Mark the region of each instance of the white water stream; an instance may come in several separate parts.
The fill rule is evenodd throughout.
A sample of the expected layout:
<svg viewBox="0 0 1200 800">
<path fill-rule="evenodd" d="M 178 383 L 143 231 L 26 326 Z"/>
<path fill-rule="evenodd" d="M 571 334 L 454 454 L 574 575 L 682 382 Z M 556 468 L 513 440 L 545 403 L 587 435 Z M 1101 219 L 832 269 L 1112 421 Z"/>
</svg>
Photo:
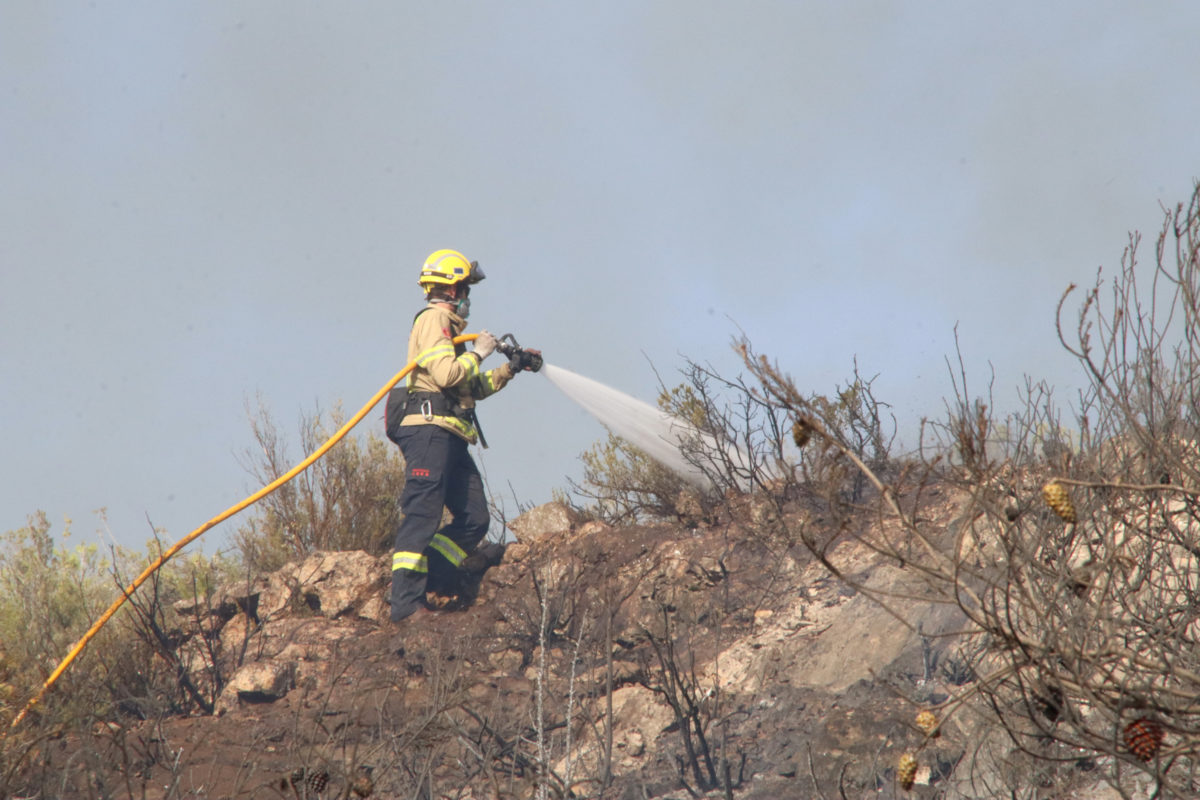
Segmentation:
<svg viewBox="0 0 1200 800">
<path fill-rule="evenodd" d="M 591 414 L 614 434 L 625 439 L 691 484 L 703 490 L 712 489 L 712 483 L 705 473 L 686 458 L 680 448 L 686 445 L 688 452 L 695 452 L 698 446 L 716 451 L 718 445 L 712 437 L 701 432 L 686 421 L 604 384 L 559 367 L 546 363 L 541 371 L 558 389 Z M 748 463 L 743 454 L 737 453 L 732 461 L 736 464 Z"/>
</svg>

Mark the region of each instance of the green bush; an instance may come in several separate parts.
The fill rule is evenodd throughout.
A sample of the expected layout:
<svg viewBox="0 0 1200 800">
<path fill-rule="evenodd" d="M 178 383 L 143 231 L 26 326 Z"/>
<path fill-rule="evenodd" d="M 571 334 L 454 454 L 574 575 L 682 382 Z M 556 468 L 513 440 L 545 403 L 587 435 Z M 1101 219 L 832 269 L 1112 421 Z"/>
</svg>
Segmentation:
<svg viewBox="0 0 1200 800">
<path fill-rule="evenodd" d="M 645 519 L 671 518 L 680 514 L 681 498 L 695 498 L 700 502 L 696 490 L 683 478 L 657 462 L 631 442 L 610 432 L 605 439 L 596 443 L 580 456 L 585 468 L 582 483 L 573 485 L 572 490 L 587 503 L 586 512 L 614 525 Z M 660 409 L 689 423 L 701 433 L 710 433 L 716 424 L 710 412 L 713 407 L 706 391 L 707 385 L 684 383 L 672 389 L 661 389 L 657 404 Z"/>
<path fill-rule="evenodd" d="M 94 545 L 67 546 L 56 542 L 46 515 L 38 511 L 25 527 L 5 533 L 0 541 L 0 632 L 10 701 L 15 708 L 31 697 L 114 595 L 111 579 L 107 576 L 109 564 Z M 59 704 L 62 715 L 105 714 L 106 704 L 94 705 L 104 674 L 93 665 L 71 671 L 64 679 L 73 689 L 62 697 L 87 696 L 87 705 Z M 93 645 L 99 648 L 111 647 L 113 632 L 108 631 Z M 64 543 L 70 538 L 69 527 L 60 535 Z"/>
<path fill-rule="evenodd" d="M 253 507 L 253 515 L 235 534 L 235 540 L 246 566 L 253 572 L 269 572 L 311 552 L 322 550 L 361 550 L 378 554 L 387 553 L 400 515 L 399 499 L 404 485 L 404 464 L 397 447 L 373 433 L 355 436 L 352 432 L 314 464 Z M 291 469 L 302 457 L 293 458 L 285 440 L 262 402 L 251 416 L 251 425 L 259 450 L 246 453 L 245 468 L 262 485 L 267 485 Z M 300 423 L 300 444 L 305 454 L 313 452 L 344 424 L 345 417 L 338 406 L 325 418 L 321 412 L 303 416 Z"/>
<path fill-rule="evenodd" d="M 666 518 L 675 514 L 675 501 L 686 485 L 682 479 L 656 462 L 627 440 L 609 432 L 606 439 L 598 442 L 580 456 L 584 466 L 583 483 L 574 487 L 574 492 L 588 503 L 587 511 L 610 524 L 616 525 L 644 518 Z"/>
</svg>

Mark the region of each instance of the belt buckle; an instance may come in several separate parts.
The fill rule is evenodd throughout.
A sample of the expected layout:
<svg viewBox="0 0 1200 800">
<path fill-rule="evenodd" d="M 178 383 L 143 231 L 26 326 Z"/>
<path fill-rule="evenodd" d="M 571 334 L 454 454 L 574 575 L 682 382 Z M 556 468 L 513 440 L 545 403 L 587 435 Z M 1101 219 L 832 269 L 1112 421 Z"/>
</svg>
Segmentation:
<svg viewBox="0 0 1200 800">
<path fill-rule="evenodd" d="M 426 421 L 432 421 L 434 417 L 433 415 L 431 401 L 430 399 L 426 399 L 421 402 L 420 410 L 423 417 Z"/>
</svg>

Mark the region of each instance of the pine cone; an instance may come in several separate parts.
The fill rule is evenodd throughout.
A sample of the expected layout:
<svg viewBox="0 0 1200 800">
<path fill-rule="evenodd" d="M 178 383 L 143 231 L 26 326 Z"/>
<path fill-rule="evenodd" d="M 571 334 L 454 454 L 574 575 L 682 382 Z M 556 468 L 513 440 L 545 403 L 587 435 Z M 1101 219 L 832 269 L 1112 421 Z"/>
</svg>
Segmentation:
<svg viewBox="0 0 1200 800">
<path fill-rule="evenodd" d="M 373 771 L 373 767 L 363 765 L 358 768 L 357 775 L 351 785 L 351 789 L 354 795 L 360 798 L 367 798 L 373 793 L 374 785 L 372 775 Z"/>
<path fill-rule="evenodd" d="M 1077 519 L 1076 511 L 1069 494 L 1064 486 L 1056 481 L 1052 481 L 1042 487 L 1043 498 L 1047 504 L 1060 518 L 1069 523 L 1075 523 Z"/>
<path fill-rule="evenodd" d="M 794 442 L 797 447 L 802 449 L 810 440 L 813 429 L 809 422 L 802 418 L 798 418 L 793 425 L 792 433 Z"/>
<path fill-rule="evenodd" d="M 939 736 L 939 723 L 935 714 L 931 711 L 925 710 L 918 714 L 915 721 L 918 728 L 920 728 L 928 737 L 933 738 Z"/>
<path fill-rule="evenodd" d="M 309 792 L 315 795 L 320 795 L 327 786 L 329 779 L 329 773 L 324 769 L 311 771 L 304 768 L 297 768 L 290 774 L 290 783 L 297 796 L 301 794 L 299 790 L 300 786 L 306 784 Z"/>
<path fill-rule="evenodd" d="M 1141 761 L 1150 761 L 1157 753 L 1163 742 L 1165 734 L 1161 725 L 1152 719 L 1140 718 L 1128 724 L 1124 730 L 1124 740 L 1131 753 Z"/>
<path fill-rule="evenodd" d="M 307 783 L 310 790 L 318 795 L 324 791 L 328 783 L 329 777 L 329 773 L 323 769 L 309 774 L 307 778 Z"/>
<path fill-rule="evenodd" d="M 911 789 L 914 785 L 918 762 L 914 756 L 906 753 L 900 757 L 897 770 L 897 778 L 901 788 L 907 791 Z"/>
</svg>

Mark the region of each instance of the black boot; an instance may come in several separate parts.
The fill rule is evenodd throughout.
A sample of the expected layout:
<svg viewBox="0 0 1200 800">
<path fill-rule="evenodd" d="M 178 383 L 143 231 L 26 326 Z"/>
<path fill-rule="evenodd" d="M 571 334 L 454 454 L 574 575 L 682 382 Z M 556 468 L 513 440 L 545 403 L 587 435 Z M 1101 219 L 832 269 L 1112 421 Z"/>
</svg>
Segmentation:
<svg viewBox="0 0 1200 800">
<path fill-rule="evenodd" d="M 440 593 L 446 596 L 454 596 L 455 600 L 449 607 L 459 610 L 472 606 L 478 597 L 484 575 L 488 569 L 501 563 L 506 548 L 503 544 L 489 542 L 482 545 L 465 558 L 460 567 L 447 577 L 449 585 L 441 587 Z"/>
<path fill-rule="evenodd" d="M 481 545 L 463 561 L 461 568 L 464 572 L 483 574 L 490 568 L 501 563 L 506 549 L 506 545 L 494 542 L 486 542 Z"/>
</svg>

